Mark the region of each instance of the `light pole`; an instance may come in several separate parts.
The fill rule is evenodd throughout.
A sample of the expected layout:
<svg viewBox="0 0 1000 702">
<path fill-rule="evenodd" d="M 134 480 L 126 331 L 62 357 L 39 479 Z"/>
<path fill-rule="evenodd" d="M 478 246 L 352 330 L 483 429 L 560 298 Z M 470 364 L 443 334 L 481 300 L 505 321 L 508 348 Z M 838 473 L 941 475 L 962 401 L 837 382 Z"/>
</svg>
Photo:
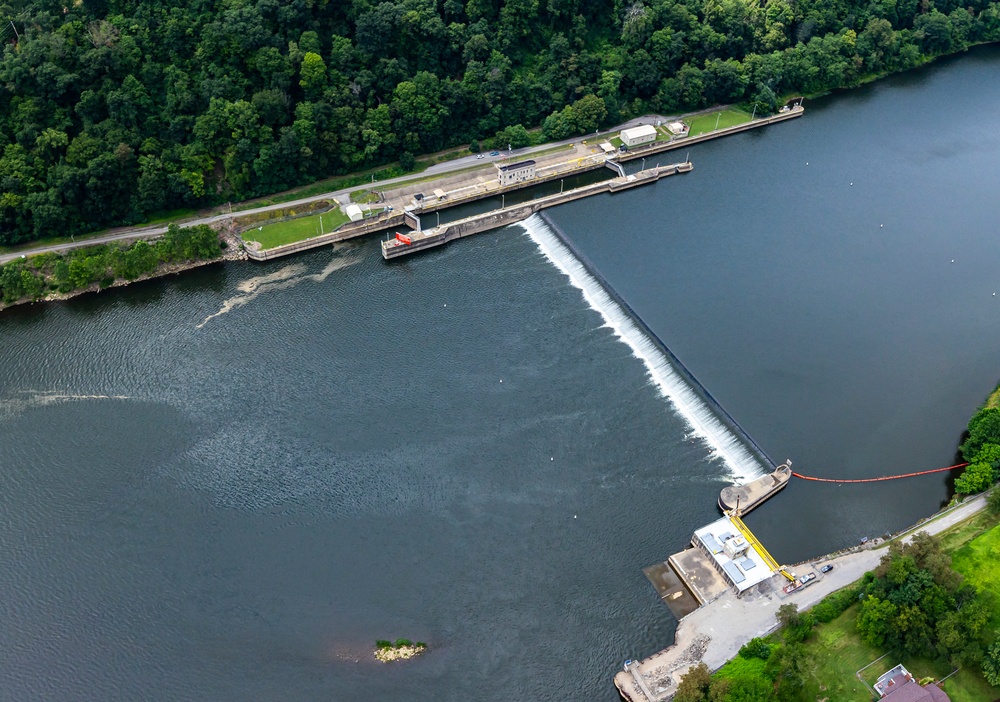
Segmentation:
<svg viewBox="0 0 1000 702">
<path fill-rule="evenodd" d="M 644 168 L 645 158 L 643 157 L 641 161 L 641 169 L 639 170 L 645 170 Z"/>
<path fill-rule="evenodd" d="M 717 121 L 715 127 L 716 132 L 718 129 L 719 122 L 721 117 L 721 111 L 720 111 L 717 116 Z"/>
<path fill-rule="evenodd" d="M 320 215 L 319 220 L 320 220 L 321 234 L 321 236 L 324 232 L 323 222 L 322 215 Z"/>
<path fill-rule="evenodd" d="M 751 123 L 754 120 L 757 103 L 755 102 L 753 111 L 751 119 Z"/>
<path fill-rule="evenodd" d="M 564 181 L 563 179 L 560 179 L 560 193 L 564 192 L 563 191 Z"/>
</svg>

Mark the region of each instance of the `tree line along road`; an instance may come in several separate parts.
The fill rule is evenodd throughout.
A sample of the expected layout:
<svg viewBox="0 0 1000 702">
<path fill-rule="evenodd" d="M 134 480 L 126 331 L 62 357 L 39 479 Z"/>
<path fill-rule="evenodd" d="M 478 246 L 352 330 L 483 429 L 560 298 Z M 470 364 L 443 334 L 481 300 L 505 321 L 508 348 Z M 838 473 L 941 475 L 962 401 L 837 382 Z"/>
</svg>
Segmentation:
<svg viewBox="0 0 1000 702">
<path fill-rule="evenodd" d="M 54 252 L 64 252 L 84 247 L 105 244 L 117 241 L 157 238 L 167 231 L 167 225 L 147 225 L 113 230 L 105 234 L 75 241 L 34 247 L 11 253 L 0 254 L 0 265 L 20 258 Z M 384 187 L 431 175 L 443 175 L 481 163 L 474 154 L 430 166 L 420 174 L 413 174 L 380 181 L 379 185 Z M 277 204 L 242 210 L 238 214 L 242 216 L 295 207 L 299 205 L 326 199 L 338 199 L 349 196 L 351 192 L 358 190 L 358 185 L 351 187 Z M 655 120 L 668 121 L 678 117 L 658 115 L 646 115 L 625 122 L 601 133 L 610 136 L 621 130 L 644 124 L 650 124 Z M 577 143 L 586 137 L 576 137 L 516 150 L 518 158 L 559 146 Z M 215 223 L 229 219 L 234 215 L 224 213 L 176 222 L 180 227 L 188 227 Z"/>
</svg>

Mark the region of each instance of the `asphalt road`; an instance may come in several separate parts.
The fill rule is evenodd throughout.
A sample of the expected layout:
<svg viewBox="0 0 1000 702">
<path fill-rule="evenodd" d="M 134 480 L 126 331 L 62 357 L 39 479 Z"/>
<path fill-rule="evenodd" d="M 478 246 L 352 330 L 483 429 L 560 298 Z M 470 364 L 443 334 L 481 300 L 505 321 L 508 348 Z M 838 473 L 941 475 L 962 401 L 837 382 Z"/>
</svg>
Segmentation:
<svg viewBox="0 0 1000 702">
<path fill-rule="evenodd" d="M 14 253 L 0 254 L 0 264 L 19 258 L 51 252 L 63 252 L 78 248 L 117 241 L 139 239 L 151 239 L 161 236 L 167 229 L 166 225 L 149 225 L 137 227 L 114 229 L 103 235 L 66 243 L 34 247 Z M 428 175 L 443 175 L 492 160 L 488 155 L 485 160 L 471 155 L 432 165 L 420 174 L 413 174 L 376 182 L 383 188 Z M 350 193 L 357 190 L 358 186 L 342 189 L 278 204 L 259 207 L 240 211 L 239 215 L 247 215 L 291 207 L 320 200 L 348 198 Z M 522 157 L 557 146 L 576 143 L 587 136 L 568 139 L 510 151 L 507 155 Z M 657 115 L 646 115 L 632 120 L 600 133 L 606 135 L 614 134 L 621 130 L 642 124 L 651 124 L 653 120 L 671 120 L 677 117 Z M 211 224 L 229 219 L 229 212 L 177 222 L 183 227 Z"/>
</svg>

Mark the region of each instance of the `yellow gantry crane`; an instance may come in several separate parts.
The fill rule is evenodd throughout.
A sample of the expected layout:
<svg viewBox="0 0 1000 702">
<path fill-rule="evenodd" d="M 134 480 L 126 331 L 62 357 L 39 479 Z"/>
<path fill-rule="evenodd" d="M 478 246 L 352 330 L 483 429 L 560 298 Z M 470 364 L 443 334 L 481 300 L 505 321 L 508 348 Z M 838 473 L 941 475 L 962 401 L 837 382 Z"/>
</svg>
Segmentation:
<svg viewBox="0 0 1000 702">
<path fill-rule="evenodd" d="M 734 509 L 726 513 L 733 524 L 747 541 L 763 559 L 768 567 L 773 571 L 778 572 L 791 582 L 795 582 L 796 578 L 792 575 L 782 566 L 775 560 L 745 524 Z"/>
</svg>

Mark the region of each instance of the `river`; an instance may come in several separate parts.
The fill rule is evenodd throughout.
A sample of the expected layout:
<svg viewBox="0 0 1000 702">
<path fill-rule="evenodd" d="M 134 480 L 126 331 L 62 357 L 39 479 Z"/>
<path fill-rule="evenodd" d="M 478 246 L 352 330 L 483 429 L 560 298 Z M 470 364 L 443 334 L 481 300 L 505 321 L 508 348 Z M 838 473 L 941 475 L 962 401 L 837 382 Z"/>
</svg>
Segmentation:
<svg viewBox="0 0 1000 702">
<path fill-rule="evenodd" d="M 625 658 L 643 656 L 670 643 L 675 623 L 640 571 L 684 545 L 692 530 L 717 515 L 714 500 L 725 481 L 763 470 L 671 370 L 662 354 L 565 249 L 540 218 L 387 266 L 374 239 L 264 265 L 226 264 L 70 301 L 11 310 L 0 316 L 0 592 L 0 691 L 11 700 L 612 699 L 611 676 Z M 552 218 L 647 323 L 771 456 L 818 474 L 860 476 L 947 464 L 966 420 L 999 376 L 996 221 L 996 134 L 984 127 L 1000 105 L 1000 51 L 985 49 L 852 92 L 812 101 L 804 119 L 691 149 L 695 172 L 629 193 L 579 202 L 551 211 Z M 924 516 L 948 496 L 944 478 L 932 477 L 886 487 L 829 489 L 797 482 L 749 520 L 780 560 L 806 557 Z M 374 640 L 401 636 L 431 644 L 423 659 L 385 666 L 370 659 Z"/>
</svg>

